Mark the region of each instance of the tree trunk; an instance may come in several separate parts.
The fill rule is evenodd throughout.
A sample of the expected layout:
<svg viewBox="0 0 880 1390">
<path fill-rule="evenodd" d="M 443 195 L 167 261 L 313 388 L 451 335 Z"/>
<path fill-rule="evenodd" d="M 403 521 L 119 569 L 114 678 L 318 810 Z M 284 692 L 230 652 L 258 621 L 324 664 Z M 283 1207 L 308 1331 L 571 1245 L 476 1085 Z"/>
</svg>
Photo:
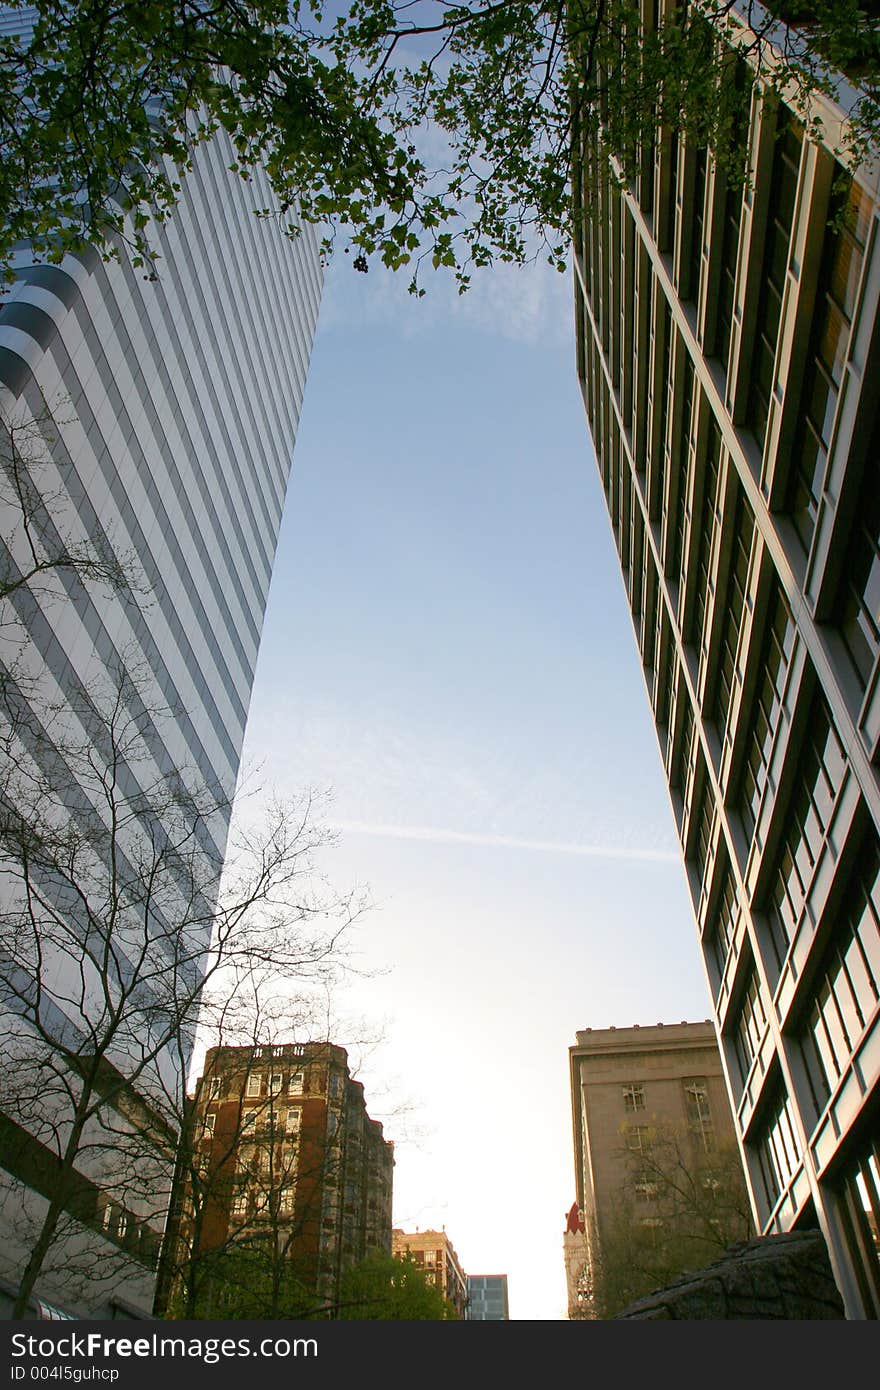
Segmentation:
<svg viewBox="0 0 880 1390">
<path fill-rule="evenodd" d="M 21 1278 L 17 1297 L 11 1315 L 12 1319 L 20 1319 L 24 1317 L 32 1293 L 48 1253 L 54 1241 L 58 1225 L 70 1193 L 72 1175 L 91 1101 L 91 1090 L 84 1090 L 77 1105 L 71 1130 L 62 1160 L 57 1189 L 49 1203 L 49 1207 Z"/>
</svg>

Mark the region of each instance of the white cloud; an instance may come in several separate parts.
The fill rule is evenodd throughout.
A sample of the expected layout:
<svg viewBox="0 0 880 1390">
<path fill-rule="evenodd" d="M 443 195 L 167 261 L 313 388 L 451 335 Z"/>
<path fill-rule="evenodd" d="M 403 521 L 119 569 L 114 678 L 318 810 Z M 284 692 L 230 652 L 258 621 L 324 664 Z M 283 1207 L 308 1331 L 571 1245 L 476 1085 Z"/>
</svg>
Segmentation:
<svg viewBox="0 0 880 1390">
<path fill-rule="evenodd" d="M 680 863 L 677 842 L 664 800 L 640 797 L 639 773 L 622 774 L 614 761 L 603 760 L 593 742 L 590 719 L 585 719 L 584 740 L 563 749 L 495 736 L 429 721 L 419 726 L 400 724 L 390 712 L 373 705 L 355 714 L 325 700 L 320 708 L 307 702 L 293 709 L 284 694 L 265 686 L 257 690 L 248 730 L 247 762 L 262 764 L 263 774 L 251 780 L 271 783 L 282 796 L 308 785 L 334 787 L 334 818 L 342 829 L 399 839 L 430 840 L 539 851 L 618 861 Z M 593 802 L 585 802 L 581 789 L 593 787 Z"/>
<path fill-rule="evenodd" d="M 433 270 L 427 262 L 420 280 L 427 293 L 419 300 L 406 292 L 410 276 L 407 267 L 395 273 L 375 264 L 366 275 L 352 271 L 349 256 L 338 254 L 326 281 L 320 324 L 321 332 L 349 326 L 393 326 L 405 336 L 414 336 L 443 327 L 464 325 L 515 342 L 561 345 L 569 342 L 572 334 L 572 295 L 570 271 L 561 274 L 543 260 L 520 266 L 501 264 L 474 271 L 470 290 L 460 295 L 449 270 Z"/>
</svg>

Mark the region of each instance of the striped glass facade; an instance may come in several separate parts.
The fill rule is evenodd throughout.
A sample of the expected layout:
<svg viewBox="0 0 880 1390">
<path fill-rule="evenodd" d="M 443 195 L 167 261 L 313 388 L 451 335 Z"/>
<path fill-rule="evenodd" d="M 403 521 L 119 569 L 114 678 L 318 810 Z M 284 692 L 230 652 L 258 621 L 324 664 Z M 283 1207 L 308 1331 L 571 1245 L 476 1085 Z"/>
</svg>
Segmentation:
<svg viewBox="0 0 880 1390">
<path fill-rule="evenodd" d="M 27 589 L 16 598 L 17 621 L 29 636 L 28 666 L 64 700 L 85 687 L 112 686 L 121 668 L 131 673 L 139 698 L 173 713 L 157 726 L 151 749 L 159 777 L 177 767 L 225 800 L 234 792 L 261 632 L 320 298 L 322 274 L 317 229 L 305 225 L 294 240 L 253 209 L 273 206 L 268 182 L 260 173 L 247 182 L 229 173 L 232 149 L 223 133 L 198 149 L 173 218 L 152 233 L 157 255 L 155 273 L 92 251 L 55 265 L 35 264 L 23 249 L 15 283 L 0 309 L 0 389 L 4 419 L 28 428 L 39 456 L 39 489 L 47 499 L 41 534 L 99 546 L 120 558 L 133 585 L 127 594 L 107 586 L 84 585 L 62 571 L 51 577 L 51 603 Z M 134 1308 L 149 1311 L 156 1244 L 131 1263 L 131 1278 L 115 1277 L 114 1290 Z M 0 532 L 4 570 L 11 576 L 24 564 L 20 519 L 12 512 Z M 224 855 L 229 811 L 221 805 L 207 827 L 206 851 L 216 860 Z M 105 1233 L 118 1250 L 132 1248 L 129 1215 L 105 1217 Z M 109 1292 L 105 1287 L 75 1311 L 107 1316 Z"/>
<path fill-rule="evenodd" d="M 828 144 L 811 143 L 793 112 L 753 91 L 748 136 L 753 180 L 747 188 L 727 185 L 709 153 L 659 129 L 634 182 L 611 180 L 589 143 L 581 149 L 575 271 L 578 372 L 677 824 L 758 1229 L 765 1232 L 820 1226 L 850 1318 L 875 1318 L 880 1312 L 880 663 L 880 410 L 878 193 L 868 169 L 847 184 L 833 154 L 847 93 L 842 78 L 836 103 L 816 98 Z"/>
</svg>

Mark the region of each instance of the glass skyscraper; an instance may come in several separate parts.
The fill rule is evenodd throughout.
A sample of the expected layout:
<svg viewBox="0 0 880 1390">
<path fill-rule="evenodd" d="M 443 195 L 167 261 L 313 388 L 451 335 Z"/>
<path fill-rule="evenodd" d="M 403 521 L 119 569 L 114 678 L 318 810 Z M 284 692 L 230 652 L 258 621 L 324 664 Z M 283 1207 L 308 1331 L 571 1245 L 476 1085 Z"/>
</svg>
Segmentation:
<svg viewBox="0 0 880 1390">
<path fill-rule="evenodd" d="M 3 601 L 13 605 L 16 631 L 28 635 L 24 654 L 19 640 L 4 652 L 4 694 L 12 699 L 23 669 L 51 688 L 61 710 L 67 701 L 80 738 L 83 692 L 119 688 L 120 672 L 130 677 L 127 697 L 171 712 L 150 731 L 157 777 L 178 768 L 215 793 L 218 809 L 205 828 L 206 850 L 216 861 L 223 856 L 263 621 L 321 291 L 319 233 L 308 224 L 291 240 L 272 218 L 256 218 L 253 209 L 273 206 L 268 181 L 260 173 L 247 182 L 229 172 L 232 148 L 222 133 L 198 148 L 172 220 L 152 232 L 156 271 L 91 251 L 56 265 L 36 264 L 23 247 L 0 313 L 0 368 L 6 473 L 15 452 L 9 437 L 27 437 L 27 464 L 37 491 L 41 544 L 90 547 L 121 562 L 126 585 L 83 585 L 73 571 L 56 569 L 41 592 L 31 584 Z M 118 1257 L 131 1252 L 130 1272 L 73 1300 L 73 1312 L 107 1315 L 111 1294 L 136 1311 L 149 1311 L 156 1242 L 132 1244 L 133 1215 L 102 1206 L 99 1176 L 91 1175 L 79 1205 L 92 1239 L 110 1241 Z M 22 1200 L 39 1206 L 52 1198 L 51 1159 L 24 1133 L 4 1122 L 0 1177 L 5 1216 L 19 1215 Z M 0 550 L 7 581 L 28 568 L 21 518 L 7 491 Z M 6 1239 L 0 1277 L 14 1284 L 21 1257 Z M 52 755 L 52 739 L 40 737 L 29 751 L 37 760 Z M 55 1290 L 50 1277 L 45 1297 L 71 1301 L 62 1278 Z M 20 27 L 20 16 L 0 18 L 6 28 Z M 54 996 L 63 1002 L 67 987 L 62 977 Z"/>
<path fill-rule="evenodd" d="M 752 177 L 746 187 L 726 183 L 709 152 L 669 129 L 656 128 L 641 151 L 635 180 L 611 178 L 590 141 L 581 150 L 575 269 L 578 370 L 682 848 L 733 1109 L 760 1232 L 820 1226 L 850 1318 L 875 1318 L 880 1312 L 880 665 L 880 264 L 876 170 L 864 164 L 848 179 L 834 152 L 853 93 L 841 75 L 836 96 L 814 98 L 825 140 L 813 143 L 792 108 L 753 89 L 748 137 Z"/>
<path fill-rule="evenodd" d="M 468 1292 L 467 1320 L 509 1320 L 508 1285 L 508 1276 L 503 1275 L 467 1275 Z"/>
</svg>

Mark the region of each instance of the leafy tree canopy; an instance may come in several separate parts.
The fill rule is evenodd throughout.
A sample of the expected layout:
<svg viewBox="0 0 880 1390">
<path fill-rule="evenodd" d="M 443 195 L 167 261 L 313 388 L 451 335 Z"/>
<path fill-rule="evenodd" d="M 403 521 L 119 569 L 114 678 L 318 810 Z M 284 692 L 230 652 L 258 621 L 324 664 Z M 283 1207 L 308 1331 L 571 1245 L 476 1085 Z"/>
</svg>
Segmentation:
<svg viewBox="0 0 880 1390">
<path fill-rule="evenodd" d="M 411 1257 L 401 1258 L 374 1252 L 342 1277 L 337 1317 L 344 1320 L 448 1320 L 456 1318 L 455 1310 L 439 1289 L 429 1282 L 425 1272 Z"/>
<path fill-rule="evenodd" d="M 320 1312 L 314 1293 L 298 1276 L 293 1260 L 276 1260 L 268 1240 L 255 1236 L 237 1245 L 202 1255 L 198 1292 L 192 1305 L 179 1290 L 173 1297 L 165 1314 L 169 1319 L 304 1319 L 315 1316 Z"/>
<path fill-rule="evenodd" d="M 723 41 L 807 112 L 811 93 L 832 81 L 825 57 L 855 75 L 863 89 L 854 114 L 852 146 L 857 155 L 877 132 L 878 23 L 868 0 L 777 0 L 776 8 L 797 26 L 786 35 L 764 8 L 743 0 L 750 28 L 729 0 L 693 0 L 668 12 L 657 28 L 640 27 L 638 0 L 342 0 L 329 9 L 319 0 L 43 0 L 30 8 L 18 1 L 23 23 L 0 35 L 0 205 L 6 231 L 0 243 L 0 268 L 6 268 L 15 242 L 28 239 L 37 255 L 55 259 L 93 239 L 117 249 L 123 237 L 141 262 L 152 260 L 149 221 L 168 217 L 195 146 L 223 126 L 232 141 L 231 168 L 245 178 L 264 165 L 286 222 L 295 206 L 307 220 L 330 221 L 360 270 L 374 257 L 391 268 L 410 267 L 415 291 L 421 262 L 451 267 L 464 289 L 471 269 L 495 260 L 522 261 L 542 248 L 561 269 L 569 236 L 571 152 L 579 134 L 596 130 L 600 120 L 614 131 L 617 147 L 638 156 L 639 135 L 659 115 L 725 152 L 737 104 L 714 56 Z"/>
</svg>

